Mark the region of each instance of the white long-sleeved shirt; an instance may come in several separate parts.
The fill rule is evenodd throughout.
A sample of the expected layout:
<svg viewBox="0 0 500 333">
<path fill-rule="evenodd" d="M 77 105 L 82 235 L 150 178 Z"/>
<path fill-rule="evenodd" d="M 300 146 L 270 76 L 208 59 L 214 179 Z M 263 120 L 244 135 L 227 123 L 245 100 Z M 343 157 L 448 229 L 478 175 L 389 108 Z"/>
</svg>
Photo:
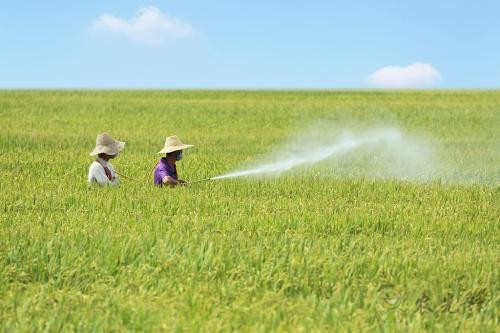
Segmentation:
<svg viewBox="0 0 500 333">
<path fill-rule="evenodd" d="M 98 156 L 97 160 L 92 163 L 89 168 L 88 179 L 88 183 L 91 185 L 95 183 L 102 185 L 108 185 L 115 186 L 119 184 L 119 178 L 115 171 L 113 167 L 110 163 L 99 157 Z M 107 167 L 110 171 L 112 175 L 112 180 L 109 180 L 107 176 L 103 166 Z"/>
</svg>

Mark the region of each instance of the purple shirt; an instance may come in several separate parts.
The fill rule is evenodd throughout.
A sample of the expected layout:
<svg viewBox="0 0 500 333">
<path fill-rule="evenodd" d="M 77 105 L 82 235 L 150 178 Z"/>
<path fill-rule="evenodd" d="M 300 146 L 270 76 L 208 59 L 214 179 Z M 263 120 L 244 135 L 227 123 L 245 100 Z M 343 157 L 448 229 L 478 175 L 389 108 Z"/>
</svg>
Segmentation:
<svg viewBox="0 0 500 333">
<path fill-rule="evenodd" d="M 176 166 L 171 167 L 167 162 L 166 158 L 162 158 L 158 163 L 155 169 L 154 174 L 154 184 L 156 185 L 160 185 L 160 187 L 163 183 L 162 181 L 165 176 L 169 176 L 177 180 L 178 179 L 177 174 Z"/>
</svg>

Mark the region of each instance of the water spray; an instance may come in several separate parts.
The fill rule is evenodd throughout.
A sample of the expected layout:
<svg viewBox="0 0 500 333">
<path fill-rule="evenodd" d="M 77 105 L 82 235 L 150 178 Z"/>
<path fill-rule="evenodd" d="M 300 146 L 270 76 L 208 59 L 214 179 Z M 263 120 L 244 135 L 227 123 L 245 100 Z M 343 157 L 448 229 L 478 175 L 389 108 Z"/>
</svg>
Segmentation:
<svg viewBox="0 0 500 333">
<path fill-rule="evenodd" d="M 358 136 L 347 135 L 341 136 L 335 143 L 319 144 L 313 145 L 313 147 L 289 153 L 288 155 L 282 156 L 271 162 L 262 164 L 250 169 L 232 172 L 226 174 L 188 182 L 190 184 L 212 180 L 246 177 L 263 174 L 278 174 L 306 165 L 313 165 L 333 157 L 342 155 L 358 149 L 365 146 L 375 146 L 382 143 L 394 144 L 401 140 L 401 132 L 396 129 L 384 129 L 367 132 Z"/>
</svg>

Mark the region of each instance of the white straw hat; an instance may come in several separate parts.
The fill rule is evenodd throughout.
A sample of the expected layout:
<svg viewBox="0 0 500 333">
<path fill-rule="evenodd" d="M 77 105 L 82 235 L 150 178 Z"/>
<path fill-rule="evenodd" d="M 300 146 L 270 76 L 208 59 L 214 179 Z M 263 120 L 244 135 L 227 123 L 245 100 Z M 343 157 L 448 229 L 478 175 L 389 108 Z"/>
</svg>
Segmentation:
<svg viewBox="0 0 500 333">
<path fill-rule="evenodd" d="M 115 155 L 122 151 L 124 147 L 125 143 L 114 139 L 107 133 L 101 133 L 97 135 L 96 142 L 96 146 L 90 154 L 92 156 L 99 155 L 97 154 L 104 153 L 108 155 Z"/>
<path fill-rule="evenodd" d="M 160 154 L 164 154 L 193 147 L 193 145 L 187 144 L 183 144 L 181 140 L 175 135 L 172 136 L 168 137 L 167 136 L 165 143 L 164 148 L 157 153 Z"/>
</svg>

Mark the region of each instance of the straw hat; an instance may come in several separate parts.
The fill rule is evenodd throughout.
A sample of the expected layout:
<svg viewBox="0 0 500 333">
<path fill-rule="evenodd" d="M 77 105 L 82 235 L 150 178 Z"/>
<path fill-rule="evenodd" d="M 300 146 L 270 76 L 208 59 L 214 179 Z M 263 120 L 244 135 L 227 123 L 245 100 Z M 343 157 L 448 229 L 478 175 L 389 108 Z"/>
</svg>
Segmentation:
<svg viewBox="0 0 500 333">
<path fill-rule="evenodd" d="M 97 135 L 96 142 L 96 146 L 90 154 L 92 156 L 99 155 L 97 154 L 104 153 L 110 155 L 115 155 L 119 152 L 123 150 L 125 142 L 118 141 L 113 138 L 107 133 L 101 133 Z"/>
<path fill-rule="evenodd" d="M 183 144 L 181 140 L 175 135 L 172 136 L 168 137 L 167 136 L 165 143 L 164 148 L 157 153 L 160 154 L 164 154 L 193 147 L 193 145 L 187 144 Z"/>
</svg>

